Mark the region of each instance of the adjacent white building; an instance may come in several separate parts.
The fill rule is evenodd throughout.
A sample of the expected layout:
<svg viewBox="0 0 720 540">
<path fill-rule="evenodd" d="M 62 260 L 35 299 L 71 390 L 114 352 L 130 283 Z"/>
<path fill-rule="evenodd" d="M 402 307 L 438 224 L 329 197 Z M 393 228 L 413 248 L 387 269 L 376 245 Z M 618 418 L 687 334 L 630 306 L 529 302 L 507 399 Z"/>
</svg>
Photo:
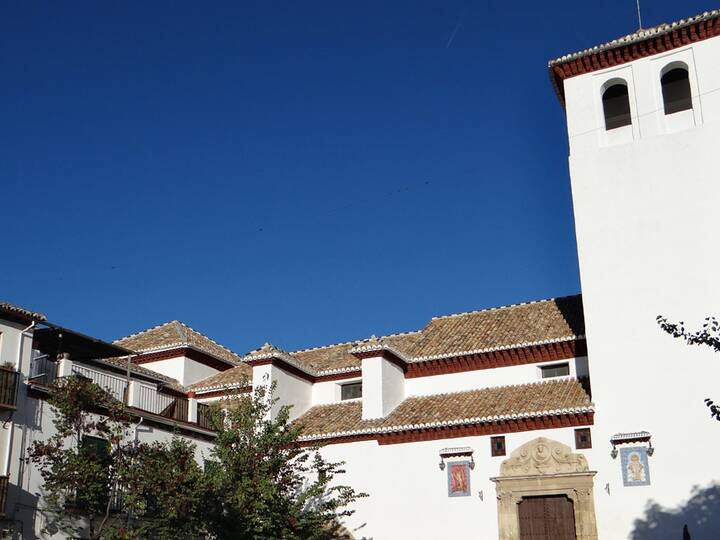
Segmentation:
<svg viewBox="0 0 720 540">
<path fill-rule="evenodd" d="M 206 457 L 214 438 L 203 413 L 207 403 L 275 381 L 280 405 L 292 405 L 292 419 L 304 427 L 303 443 L 322 445 L 325 456 L 348 464 L 343 482 L 371 495 L 359 501 L 345 526 L 358 538 L 387 539 L 481 538 L 570 540 L 682 538 L 684 525 L 693 539 L 720 538 L 720 474 L 714 471 L 720 431 L 710 420 L 702 398 L 717 396 L 720 365 L 713 351 L 690 347 L 662 332 L 655 321 L 658 314 L 700 327 L 705 316 L 720 315 L 720 293 L 714 285 L 719 259 L 714 243 L 720 227 L 720 182 L 713 159 L 720 140 L 720 11 L 647 30 L 549 62 L 550 77 L 566 112 L 582 294 L 435 318 L 416 331 L 290 352 L 267 343 L 243 358 L 176 320 L 108 344 L 49 323 L 43 315 L 0 303 L 0 411 L 6 418 L 0 433 L 0 500 L 7 530 L 18 538 L 42 537 L 41 482 L 37 471 L 23 460 L 29 443 L 50 433 L 51 419 L 45 399 L 46 385 L 56 377 L 81 372 L 128 402 L 141 420 L 138 438 L 164 439 L 175 429 L 197 444 L 197 460 Z"/>
</svg>

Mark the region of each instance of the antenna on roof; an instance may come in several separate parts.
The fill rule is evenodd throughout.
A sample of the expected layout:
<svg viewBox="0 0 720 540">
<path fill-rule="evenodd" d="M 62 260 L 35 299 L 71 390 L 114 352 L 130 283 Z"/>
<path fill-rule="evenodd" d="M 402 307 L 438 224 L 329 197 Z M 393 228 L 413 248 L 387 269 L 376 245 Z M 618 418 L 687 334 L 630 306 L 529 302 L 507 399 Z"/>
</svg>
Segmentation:
<svg viewBox="0 0 720 540">
<path fill-rule="evenodd" d="M 640 4 L 640 0 L 636 0 L 637 10 L 638 20 L 639 26 L 638 30 L 642 30 L 643 29 L 642 25 L 641 12 Z"/>
</svg>

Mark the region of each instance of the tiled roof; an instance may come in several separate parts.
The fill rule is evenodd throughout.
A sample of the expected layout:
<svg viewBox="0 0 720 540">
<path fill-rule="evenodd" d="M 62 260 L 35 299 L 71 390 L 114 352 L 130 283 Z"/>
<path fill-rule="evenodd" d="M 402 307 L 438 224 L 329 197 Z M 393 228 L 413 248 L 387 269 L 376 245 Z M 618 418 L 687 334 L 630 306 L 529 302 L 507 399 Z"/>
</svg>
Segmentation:
<svg viewBox="0 0 720 540">
<path fill-rule="evenodd" d="M 22 317 L 31 321 L 42 322 L 48 320 L 44 314 L 32 311 L 10 303 L 2 301 L 0 301 L 0 311 L 13 315 Z"/>
<path fill-rule="evenodd" d="M 314 406 L 296 420 L 303 428 L 302 440 L 313 440 L 333 437 L 377 433 L 385 433 L 450 425 L 476 424 L 513 418 L 524 418 L 554 414 L 592 411 L 593 406 L 588 395 L 577 380 L 567 379 L 558 381 L 489 388 L 469 391 L 407 398 L 385 418 L 373 420 L 362 420 L 362 403 L 358 401 Z"/>
<path fill-rule="evenodd" d="M 671 32 L 680 30 L 698 22 L 705 21 L 720 17 L 720 10 L 713 10 L 696 16 L 670 23 L 665 23 L 649 28 L 640 29 L 635 32 L 603 44 L 560 57 L 553 60 L 549 61 L 549 67 L 599 52 L 643 41 L 652 38 L 658 37 Z"/>
<path fill-rule="evenodd" d="M 198 382 L 187 387 L 187 390 L 196 392 L 201 391 L 206 391 L 243 386 L 247 383 L 252 385 L 252 369 L 247 365 L 243 363 L 236 367 L 220 372 Z"/>
<path fill-rule="evenodd" d="M 137 352 L 149 352 L 177 347 L 192 347 L 214 357 L 236 365 L 241 362 L 240 356 L 181 322 L 175 320 L 114 341 L 117 344 Z"/>
<path fill-rule="evenodd" d="M 350 351 L 355 348 L 360 347 L 369 342 L 371 338 L 369 339 L 298 351 L 290 354 L 300 363 L 319 373 L 337 370 L 350 369 L 360 369 L 361 362 Z M 407 351 L 420 335 L 420 331 L 408 333 L 391 335 L 380 338 L 384 344 L 391 346 L 401 352 Z"/>
<path fill-rule="evenodd" d="M 435 318 L 422 330 L 421 336 L 406 353 L 416 361 L 426 359 L 504 349 L 576 338 L 584 334 L 582 303 L 580 295 L 565 297 Z"/>
<path fill-rule="evenodd" d="M 287 353 L 277 350 L 286 360 L 313 375 L 319 375 L 360 369 L 361 362 L 351 351 L 360 351 L 373 346 L 374 339 L 410 362 L 434 359 L 576 339 L 584 335 L 584 324 L 581 295 L 532 302 L 434 318 L 425 328 L 419 331 L 368 339 Z M 260 349 L 244 358 L 252 359 L 269 353 Z"/>
</svg>

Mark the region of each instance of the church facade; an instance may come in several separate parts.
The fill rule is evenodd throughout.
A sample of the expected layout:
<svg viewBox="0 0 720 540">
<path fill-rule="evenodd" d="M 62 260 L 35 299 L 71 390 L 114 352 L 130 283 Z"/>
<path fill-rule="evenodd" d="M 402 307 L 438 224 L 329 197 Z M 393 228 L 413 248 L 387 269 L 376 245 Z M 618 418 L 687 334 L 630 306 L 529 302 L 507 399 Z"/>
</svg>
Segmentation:
<svg viewBox="0 0 720 540">
<path fill-rule="evenodd" d="M 0 414 L 5 415 L 0 435 L 0 507 L 9 536 L 28 538 L 43 537 L 42 486 L 38 473 L 24 460 L 29 443 L 50 435 L 52 418 L 45 401 L 49 382 L 75 372 L 91 378 L 129 403 L 139 420 L 138 440 L 165 440 L 176 430 L 197 444 L 197 461 L 205 459 L 214 439 L 202 413 L 209 402 L 274 381 L 280 405 L 291 405 L 292 420 L 303 426 L 303 443 L 320 445 L 327 458 L 348 464 L 342 481 L 371 496 L 359 500 L 344 526 L 357 538 L 392 539 L 475 538 L 573 540 L 682 538 L 684 526 L 693 538 L 715 538 L 720 527 L 717 478 L 714 466 L 720 431 L 711 421 L 702 399 L 716 396 L 720 365 L 713 351 L 672 339 L 656 324 L 658 314 L 700 328 L 706 316 L 720 315 L 720 293 L 714 285 L 719 259 L 713 245 L 720 223 L 720 184 L 713 159 L 720 137 L 720 11 L 643 31 L 549 62 L 550 79 L 566 112 L 582 294 L 433 318 L 420 330 L 289 352 L 268 343 L 246 355 L 238 355 L 176 320 L 108 344 L 49 322 L 42 314 L 0 303 L 0 391 Z M 701 499 L 707 510 L 702 516 L 688 506 Z"/>
</svg>

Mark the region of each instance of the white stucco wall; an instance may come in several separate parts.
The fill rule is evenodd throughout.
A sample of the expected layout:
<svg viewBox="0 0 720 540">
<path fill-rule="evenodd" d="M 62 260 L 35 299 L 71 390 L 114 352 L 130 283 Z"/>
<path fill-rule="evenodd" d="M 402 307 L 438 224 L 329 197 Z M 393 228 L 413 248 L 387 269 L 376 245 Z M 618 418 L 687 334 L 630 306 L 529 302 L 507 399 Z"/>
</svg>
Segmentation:
<svg viewBox="0 0 720 540">
<path fill-rule="evenodd" d="M 185 362 L 183 380 L 182 384 L 186 386 L 191 385 L 220 372 L 220 371 L 216 369 L 188 358 L 184 358 Z"/>
<path fill-rule="evenodd" d="M 439 393 L 463 391 L 509 385 L 535 383 L 543 380 L 539 371 L 541 366 L 569 363 L 570 377 L 575 377 L 587 375 L 587 356 L 574 359 L 562 360 L 496 368 L 406 379 L 405 383 L 406 395 L 411 396 L 431 395 Z M 545 380 L 558 380 L 559 377 Z"/>
<path fill-rule="evenodd" d="M 356 378 L 345 379 L 337 381 L 327 381 L 317 382 L 312 385 L 312 405 L 329 404 L 341 401 L 341 385 L 356 382 L 362 382 L 362 377 L 354 377 Z"/>
<path fill-rule="evenodd" d="M 4 320 L 0 320 L 0 365 L 9 364 L 19 369 L 25 373 L 29 373 L 29 366 L 32 349 L 32 331 L 22 333 L 29 325 Z M 12 446 L 17 444 L 12 422 L 17 414 L 11 411 L 0 411 L 2 422 L 0 426 L 0 474 L 13 476 L 11 450 Z"/>
<path fill-rule="evenodd" d="M 142 367 L 173 378 L 177 380 L 184 386 L 193 384 L 203 379 L 219 373 L 217 369 L 207 366 L 196 361 L 183 356 L 179 356 L 174 358 L 156 361 L 142 364 Z"/>
<path fill-rule="evenodd" d="M 383 418 L 393 410 L 405 397 L 405 380 L 403 370 L 393 363 L 382 357 L 374 357 L 362 359 L 362 387 L 363 393 L 362 402 L 362 419 L 369 419 Z"/>
<path fill-rule="evenodd" d="M 651 500 L 671 509 L 680 506 L 689 496 L 693 486 L 705 487 L 720 479 L 716 464 L 720 433 L 702 402 L 705 397 L 720 399 L 720 357 L 708 349 L 687 346 L 662 332 L 654 320 L 659 313 L 698 329 L 704 316 L 720 315 L 720 289 L 717 284 L 720 255 L 715 247 L 720 226 L 720 184 L 716 163 L 720 134 L 720 38 L 715 37 L 671 52 L 634 61 L 620 67 L 571 78 L 565 82 L 572 185 L 593 394 L 596 405 L 594 447 L 604 449 L 594 464 L 598 469 L 598 484 L 609 483 L 610 495 L 597 498 L 601 539 L 626 539 Z M 656 452 L 650 460 L 652 486 L 622 488 L 619 461 L 610 459 L 609 437 L 615 433 L 649 430 Z M 605 80 L 621 76 L 629 82 L 634 124 L 625 138 L 605 133 L 599 92 Z M 668 64 L 679 60 L 688 63 L 695 111 L 666 118 L 661 102 L 660 71 Z"/>
<path fill-rule="evenodd" d="M 489 436 L 483 436 L 381 446 L 375 441 L 328 445 L 322 449 L 323 455 L 330 460 L 346 462 L 347 473 L 338 478 L 338 483 L 352 485 L 356 490 L 367 492 L 370 496 L 355 503 L 356 512 L 346 523 L 358 538 L 366 537 L 375 540 L 391 540 L 404 539 L 433 540 L 451 538 L 474 539 L 496 539 L 498 535 L 497 504 L 495 485 L 489 478 L 499 476 L 500 465 L 506 457 L 491 457 Z M 469 446 L 474 452 L 475 469 L 471 473 L 471 497 L 448 497 L 447 470 L 441 471 L 438 466 L 441 448 Z M 574 432 L 572 428 L 506 434 L 506 447 L 508 455 L 524 443 L 541 436 L 553 439 L 574 448 Z M 591 470 L 595 460 L 593 450 L 579 450 L 587 457 Z M 604 492 L 596 483 L 595 491 L 596 499 Z M 450 458 L 446 461 L 463 460 L 467 458 Z"/>
<path fill-rule="evenodd" d="M 290 404 L 290 421 L 294 420 L 308 410 L 312 404 L 312 383 L 285 371 L 279 367 L 271 364 L 253 367 L 253 388 L 275 382 L 275 396 L 280 399 L 273 404 L 270 414 L 273 418 L 282 406 Z"/>
</svg>

